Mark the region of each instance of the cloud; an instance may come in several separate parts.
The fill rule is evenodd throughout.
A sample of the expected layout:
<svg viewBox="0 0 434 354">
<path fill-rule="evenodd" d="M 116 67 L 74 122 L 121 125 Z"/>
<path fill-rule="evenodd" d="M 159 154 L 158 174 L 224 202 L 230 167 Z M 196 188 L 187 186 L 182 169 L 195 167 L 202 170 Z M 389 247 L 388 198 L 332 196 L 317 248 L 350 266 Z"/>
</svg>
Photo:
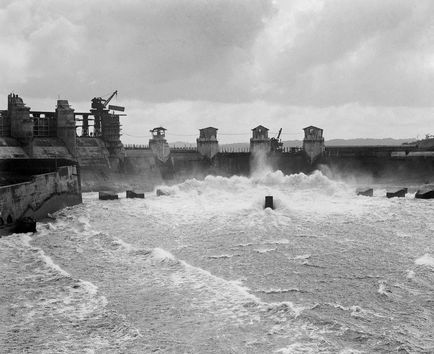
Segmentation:
<svg viewBox="0 0 434 354">
<path fill-rule="evenodd" d="M 434 31 L 433 2 L 428 0 L 354 0 L 350 1 L 336 0 L 213 0 L 110 0 L 76 1 L 56 0 L 18 0 L 4 2 L 0 12 L 0 42 L 2 71 L 0 79 L 4 86 L 29 96 L 68 97 L 81 100 L 101 95 L 116 89 L 125 97 L 151 102 L 170 102 L 174 100 L 206 100 L 218 102 L 244 102 L 263 100 L 295 105 L 316 106 L 329 106 L 346 104 L 430 106 L 434 83 Z"/>
<path fill-rule="evenodd" d="M 88 109 L 91 98 L 119 90 L 119 103 L 127 107 L 128 117 L 124 119 L 125 133 L 132 135 L 137 131 L 144 137 L 154 125 L 164 124 L 171 131 L 194 135 L 204 125 L 215 125 L 223 131 L 231 131 L 235 122 L 245 130 L 248 139 L 251 127 L 261 123 L 274 128 L 295 129 L 294 136 L 306 125 L 316 124 L 326 129 L 327 137 L 392 136 L 404 137 L 428 132 L 431 128 L 434 82 L 434 3 L 428 0 L 97 0 L 90 1 L 77 0 L 3 0 L 0 4 L 0 94 L 5 103 L 6 95 L 12 91 L 18 93 L 35 109 L 52 109 L 58 96 L 69 99 L 77 110 Z"/>
<path fill-rule="evenodd" d="M 8 46 L 8 57 L 3 64 L 14 69 L 13 58 L 19 58 L 12 75 L 5 74 L 0 78 L 6 84 L 19 89 L 29 95 L 40 95 L 43 91 L 46 95 L 55 96 L 60 93 L 76 99 L 100 95 L 116 87 L 125 97 L 140 98 L 145 100 L 168 101 L 175 99 L 237 100 L 239 95 L 244 100 L 250 93 L 242 83 L 249 80 L 247 67 L 252 60 L 251 48 L 264 25 L 264 19 L 271 14 L 272 6 L 269 0 L 220 0 L 216 1 L 200 0 L 185 0 L 169 1 L 151 0 L 75 1 L 49 0 L 43 1 L 19 0 L 10 3 L 1 10 L 1 17 L 5 20 L 0 37 L 3 46 Z"/>
<path fill-rule="evenodd" d="M 406 105 L 417 106 L 432 105 L 431 93 L 434 88 L 434 75 L 433 56 L 434 18 L 430 15 L 434 9 L 434 3 L 429 1 L 363 0 L 342 1 L 338 0 L 323 1 L 322 7 L 300 8 L 299 2 L 293 2 L 291 8 L 283 10 L 292 14 L 285 19 L 291 22 L 295 33 L 290 41 L 270 50 L 276 54 L 264 58 L 261 64 L 265 68 L 263 78 L 266 85 L 265 95 L 268 99 L 295 104 L 322 106 L 338 105 L 353 102 L 371 105 Z M 278 31 L 272 31 L 268 36 L 279 35 Z M 275 20 L 282 20 L 283 14 Z"/>
</svg>

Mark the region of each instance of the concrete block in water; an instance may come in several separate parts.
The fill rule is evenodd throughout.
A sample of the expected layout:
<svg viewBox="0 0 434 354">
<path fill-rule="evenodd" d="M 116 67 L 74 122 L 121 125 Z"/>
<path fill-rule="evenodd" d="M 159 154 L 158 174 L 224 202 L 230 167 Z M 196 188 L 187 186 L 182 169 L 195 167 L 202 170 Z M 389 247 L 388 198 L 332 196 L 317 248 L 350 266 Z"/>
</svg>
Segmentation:
<svg viewBox="0 0 434 354">
<path fill-rule="evenodd" d="M 116 193 L 108 191 L 101 191 L 103 192 L 99 192 L 99 199 L 102 200 L 113 200 L 118 199 L 118 195 Z"/>
<path fill-rule="evenodd" d="M 400 197 L 405 197 L 406 193 L 408 192 L 408 188 L 397 188 L 393 189 L 387 190 L 386 195 L 387 198 Z"/>
<path fill-rule="evenodd" d="M 168 196 L 169 194 L 170 193 L 165 192 L 160 189 L 157 189 L 156 191 L 156 195 L 159 196 Z"/>
<path fill-rule="evenodd" d="M 373 195 L 373 189 L 368 187 L 364 188 L 357 188 L 356 193 L 359 197 L 359 195 L 372 197 Z"/>
<path fill-rule="evenodd" d="M 35 218 L 31 217 L 24 217 L 22 218 L 21 218 L 16 221 L 16 225 L 14 231 L 16 233 L 25 233 L 32 232 L 32 233 L 36 232 L 36 222 Z"/>
<path fill-rule="evenodd" d="M 139 193 L 129 190 L 127 190 L 126 193 L 126 198 L 139 198 L 144 199 L 145 197 L 144 193 Z"/>
<path fill-rule="evenodd" d="M 267 208 L 269 208 L 274 209 L 273 196 L 265 196 L 265 202 L 264 209 Z"/>
<path fill-rule="evenodd" d="M 417 192 L 416 191 L 415 198 L 422 199 L 433 199 L 434 197 L 434 185 L 427 185 L 429 186 L 425 186 L 421 187 Z"/>
</svg>

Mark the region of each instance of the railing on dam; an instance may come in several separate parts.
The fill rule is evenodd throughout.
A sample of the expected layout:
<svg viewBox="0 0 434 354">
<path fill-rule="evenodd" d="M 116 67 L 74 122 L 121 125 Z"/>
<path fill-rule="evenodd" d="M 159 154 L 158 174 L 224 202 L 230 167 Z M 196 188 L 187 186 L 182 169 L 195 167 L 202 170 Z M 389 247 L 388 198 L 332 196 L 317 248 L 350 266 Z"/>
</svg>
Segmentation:
<svg viewBox="0 0 434 354">
<path fill-rule="evenodd" d="M 249 153 L 251 152 L 249 147 L 228 147 L 222 146 L 219 150 L 220 153 Z M 197 147 L 193 146 L 173 146 L 169 148 L 171 152 L 198 152 Z M 139 144 L 124 144 L 124 150 L 145 150 L 150 149 L 149 145 Z M 280 151 L 283 153 L 297 153 L 303 150 L 301 147 L 285 147 Z"/>
<path fill-rule="evenodd" d="M 250 149 L 248 148 L 237 148 L 225 147 L 221 147 L 219 150 L 220 153 L 249 153 L 250 151 Z"/>
<path fill-rule="evenodd" d="M 170 148 L 171 153 L 172 152 L 197 152 L 197 147 L 193 146 L 174 146 Z"/>
<path fill-rule="evenodd" d="M 129 150 L 140 150 L 149 149 L 149 145 L 135 144 L 124 144 L 124 149 Z"/>
<path fill-rule="evenodd" d="M 246 147 L 238 147 L 234 148 L 230 147 L 221 147 L 219 151 L 221 153 L 251 153 L 250 148 Z M 301 147 L 285 147 L 279 152 L 284 153 L 297 153 L 303 150 Z"/>
</svg>

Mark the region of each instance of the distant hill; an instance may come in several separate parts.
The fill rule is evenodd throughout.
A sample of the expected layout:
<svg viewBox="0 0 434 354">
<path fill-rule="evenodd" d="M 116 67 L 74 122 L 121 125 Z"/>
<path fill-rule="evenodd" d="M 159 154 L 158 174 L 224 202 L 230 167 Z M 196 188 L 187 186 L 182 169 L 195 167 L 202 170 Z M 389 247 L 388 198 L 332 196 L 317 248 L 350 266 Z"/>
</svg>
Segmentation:
<svg viewBox="0 0 434 354">
<path fill-rule="evenodd" d="M 402 139 L 386 138 L 381 139 L 361 138 L 355 139 L 336 139 L 326 140 L 326 146 L 352 146 L 356 145 L 356 146 L 379 145 L 401 145 L 404 143 L 413 142 L 417 140 L 413 138 Z"/>
<path fill-rule="evenodd" d="M 333 139 L 325 141 L 326 146 L 358 146 L 381 145 L 390 145 L 394 146 L 397 145 L 401 145 L 404 143 L 417 141 L 413 138 L 404 139 L 384 138 L 380 139 L 364 138 L 357 138 L 355 139 Z M 244 142 L 242 143 L 220 144 L 220 148 L 230 150 L 240 150 L 249 148 L 249 142 Z M 302 146 L 302 140 L 288 140 L 283 142 L 283 147 L 298 147 Z M 182 142 L 178 141 L 177 142 L 169 143 L 170 147 L 194 147 L 197 145 L 194 143 Z"/>
<path fill-rule="evenodd" d="M 361 138 L 355 139 L 333 139 L 325 141 L 326 146 L 357 146 L 380 145 L 401 145 L 404 143 L 417 141 L 414 138 L 402 139 L 385 138 L 381 139 Z M 220 146 L 224 148 L 231 149 L 238 149 L 249 148 L 249 143 L 235 143 L 231 144 L 221 144 Z M 303 142 L 300 140 L 287 140 L 283 142 L 283 147 L 301 147 Z"/>
</svg>

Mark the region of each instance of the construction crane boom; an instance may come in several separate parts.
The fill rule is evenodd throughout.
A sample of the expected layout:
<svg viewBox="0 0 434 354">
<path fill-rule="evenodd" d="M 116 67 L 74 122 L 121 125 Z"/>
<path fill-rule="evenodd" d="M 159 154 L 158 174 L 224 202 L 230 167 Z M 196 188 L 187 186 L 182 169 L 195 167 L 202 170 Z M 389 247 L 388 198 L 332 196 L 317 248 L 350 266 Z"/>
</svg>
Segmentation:
<svg viewBox="0 0 434 354">
<path fill-rule="evenodd" d="M 106 108 L 108 104 L 112 99 L 113 97 L 117 95 L 118 91 L 116 89 L 107 99 L 103 99 L 102 97 L 96 97 L 92 99 L 92 108 L 102 110 Z"/>
<path fill-rule="evenodd" d="M 277 136 L 277 140 L 279 140 L 282 130 L 282 128 L 280 128 L 280 129 Z"/>
<path fill-rule="evenodd" d="M 105 100 L 104 105 L 104 107 L 106 107 L 110 101 L 111 101 L 114 96 L 117 96 L 118 91 L 116 89 L 110 96 L 109 98 Z"/>
<path fill-rule="evenodd" d="M 282 133 L 282 129 L 281 127 L 276 138 L 274 138 L 274 137 L 270 139 L 271 147 L 271 151 L 276 152 L 281 152 L 283 149 L 283 144 L 280 139 L 281 131 Z"/>
</svg>

